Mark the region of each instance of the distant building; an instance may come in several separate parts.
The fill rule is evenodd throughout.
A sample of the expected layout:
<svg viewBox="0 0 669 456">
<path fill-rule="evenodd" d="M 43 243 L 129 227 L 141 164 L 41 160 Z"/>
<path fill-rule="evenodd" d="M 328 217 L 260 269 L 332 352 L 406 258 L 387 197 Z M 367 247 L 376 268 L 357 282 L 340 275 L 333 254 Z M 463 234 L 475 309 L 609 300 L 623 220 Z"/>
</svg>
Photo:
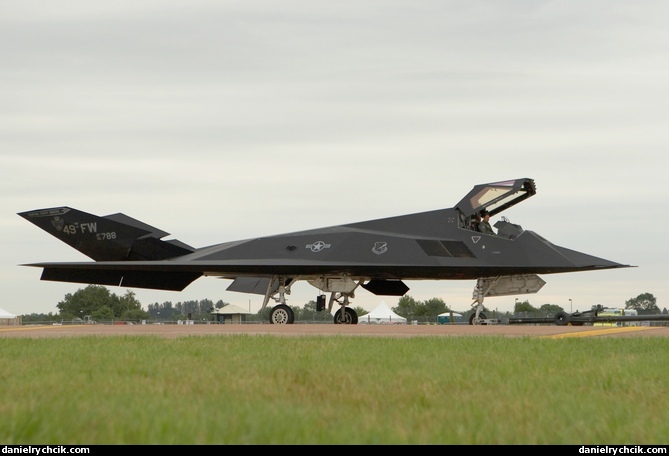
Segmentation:
<svg viewBox="0 0 669 456">
<path fill-rule="evenodd" d="M 223 324 L 231 323 L 232 324 L 237 324 L 245 322 L 246 318 L 246 315 L 252 315 L 252 312 L 250 312 L 237 306 L 230 304 L 227 305 L 218 309 L 214 309 L 211 313 L 215 318 L 218 323 Z"/>
<path fill-rule="evenodd" d="M 437 324 L 448 324 L 463 323 L 462 314 L 455 312 L 450 311 L 437 315 Z"/>
</svg>

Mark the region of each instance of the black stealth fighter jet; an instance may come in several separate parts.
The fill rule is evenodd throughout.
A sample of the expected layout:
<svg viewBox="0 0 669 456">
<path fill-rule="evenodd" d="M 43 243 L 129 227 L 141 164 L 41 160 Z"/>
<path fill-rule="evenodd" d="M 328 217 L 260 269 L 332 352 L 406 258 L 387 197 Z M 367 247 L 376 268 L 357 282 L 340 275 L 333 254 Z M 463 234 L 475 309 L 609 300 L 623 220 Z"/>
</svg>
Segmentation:
<svg viewBox="0 0 669 456">
<path fill-rule="evenodd" d="M 409 289 L 402 280 L 476 280 L 471 324 L 485 324 L 486 318 L 482 311 L 484 297 L 538 292 L 545 282 L 537 275 L 630 267 L 555 245 L 533 232 L 525 230 L 503 217 L 495 225 L 497 234 L 488 234 L 477 230 L 476 219 L 482 212 L 495 215 L 536 194 L 535 182 L 527 177 L 475 186 L 455 207 L 419 213 L 193 248 L 177 240 L 161 240 L 167 233 L 120 213 L 100 217 L 67 207 L 60 207 L 23 212 L 19 215 L 91 258 L 94 262 L 40 263 L 25 265 L 43 268 L 41 280 L 180 291 L 201 276 L 210 276 L 233 280 L 226 290 L 264 295 L 263 310 L 271 299 L 276 303 L 270 313 L 270 323 L 291 324 L 294 320 L 293 310 L 286 304 L 286 296 L 295 282 L 303 280 L 320 290 L 317 299 L 317 310 L 325 309 L 325 293 L 330 293 L 328 309 L 331 313 L 335 303 L 341 307 L 333 314 L 335 324 L 357 324 L 358 317 L 349 304 L 358 286 L 377 295 L 403 296 Z"/>
</svg>

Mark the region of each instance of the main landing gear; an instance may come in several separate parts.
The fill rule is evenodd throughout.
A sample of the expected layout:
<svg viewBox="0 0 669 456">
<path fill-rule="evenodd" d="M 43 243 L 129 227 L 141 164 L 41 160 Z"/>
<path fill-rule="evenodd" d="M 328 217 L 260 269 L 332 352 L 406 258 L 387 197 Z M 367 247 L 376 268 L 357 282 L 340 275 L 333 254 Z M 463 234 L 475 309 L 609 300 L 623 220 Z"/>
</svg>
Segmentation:
<svg viewBox="0 0 669 456">
<path fill-rule="evenodd" d="M 286 279 L 282 277 L 278 277 L 269 281 L 267 287 L 263 304 L 263 309 L 265 308 L 270 298 L 274 299 L 278 304 L 271 309 L 269 319 L 271 324 L 292 324 L 294 321 L 294 311 L 286 304 L 285 295 L 290 293 L 290 288 L 295 281 L 295 279 Z"/>
<path fill-rule="evenodd" d="M 341 306 L 334 314 L 334 324 L 358 324 L 358 315 L 353 309 L 349 307 L 350 299 L 354 297 L 354 291 L 359 284 L 346 277 L 331 279 L 320 278 L 308 281 L 323 292 L 331 292 L 328 308 L 330 314 L 335 303 Z M 292 284 L 296 282 L 297 278 L 276 277 L 269 281 L 263 305 L 264 310 L 270 298 L 279 303 L 270 310 L 270 324 L 293 324 L 295 319 L 294 312 L 286 303 L 286 295 L 289 295 Z M 324 295 L 319 295 L 317 302 L 317 311 L 324 311 Z"/>
<path fill-rule="evenodd" d="M 349 294 L 335 293 L 333 292 L 331 295 L 329 308 L 331 309 L 334 302 L 340 304 L 341 308 L 335 312 L 334 319 L 334 324 L 358 324 L 358 316 L 356 312 L 351 308 L 347 307 L 349 303 Z"/>
</svg>

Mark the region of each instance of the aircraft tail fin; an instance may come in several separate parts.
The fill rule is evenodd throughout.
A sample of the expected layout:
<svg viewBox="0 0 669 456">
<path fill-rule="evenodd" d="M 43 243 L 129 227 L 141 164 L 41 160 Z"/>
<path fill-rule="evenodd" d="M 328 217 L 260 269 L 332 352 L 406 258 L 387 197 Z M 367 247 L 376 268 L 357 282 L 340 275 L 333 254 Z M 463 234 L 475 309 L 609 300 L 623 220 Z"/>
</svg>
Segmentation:
<svg viewBox="0 0 669 456">
<path fill-rule="evenodd" d="M 114 214 L 101 217 L 64 206 L 60 207 L 35 210 L 19 213 L 20 216 L 94 260 L 99 261 L 128 261 L 163 260 L 187 254 L 195 250 L 191 247 L 179 241 L 162 241 L 161 238 L 169 234 L 123 214 Z"/>
</svg>

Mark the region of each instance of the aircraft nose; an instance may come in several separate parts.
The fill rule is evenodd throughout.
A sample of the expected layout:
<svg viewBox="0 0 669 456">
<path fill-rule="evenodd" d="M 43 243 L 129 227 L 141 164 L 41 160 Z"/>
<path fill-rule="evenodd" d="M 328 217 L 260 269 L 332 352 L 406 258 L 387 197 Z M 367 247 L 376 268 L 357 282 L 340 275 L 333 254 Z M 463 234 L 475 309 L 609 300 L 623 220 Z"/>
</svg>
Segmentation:
<svg viewBox="0 0 669 456">
<path fill-rule="evenodd" d="M 582 271 L 632 267 L 632 266 L 612 261 L 591 255 L 555 245 L 533 232 L 529 231 L 525 231 L 518 239 L 532 252 L 531 256 L 537 266 L 544 266 L 547 268 L 557 268 L 564 272 L 571 271 Z"/>
<path fill-rule="evenodd" d="M 632 267 L 631 266 L 615 262 L 580 252 L 565 248 L 556 246 L 556 250 L 564 257 L 580 269 L 590 269 L 594 270 L 599 269 L 606 269 Z"/>
</svg>

